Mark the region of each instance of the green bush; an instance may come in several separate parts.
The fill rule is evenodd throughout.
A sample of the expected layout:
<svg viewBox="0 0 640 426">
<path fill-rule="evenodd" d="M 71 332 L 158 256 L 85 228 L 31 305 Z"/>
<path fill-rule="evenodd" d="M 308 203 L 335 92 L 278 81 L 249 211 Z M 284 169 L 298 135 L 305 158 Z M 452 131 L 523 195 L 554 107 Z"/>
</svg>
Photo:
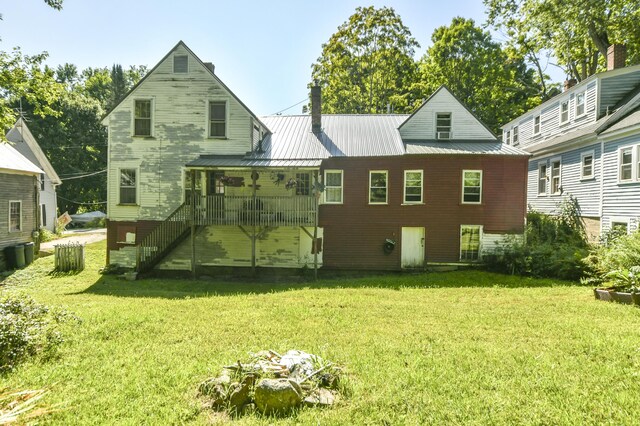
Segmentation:
<svg viewBox="0 0 640 426">
<path fill-rule="evenodd" d="M 602 244 L 593 248 L 585 260 L 587 267 L 587 283 L 597 285 L 608 283 L 628 287 L 637 285 L 633 280 L 640 267 L 640 232 L 635 232 L 631 234 L 621 234 L 615 230 L 604 235 L 602 239 Z"/>
<path fill-rule="evenodd" d="M 482 258 L 489 269 L 497 272 L 538 277 L 548 277 L 572 280 L 580 279 L 583 275 L 584 266 L 583 259 L 588 253 L 589 248 L 583 223 L 580 216 L 580 209 L 577 200 L 571 196 L 558 206 L 558 215 L 547 215 L 530 209 L 527 215 L 527 225 L 525 231 L 525 240 L 513 238 L 493 253 Z"/>
<path fill-rule="evenodd" d="M 60 331 L 60 325 L 67 320 L 74 317 L 64 310 L 52 310 L 44 305 L 38 303 L 27 297 L 4 298 L 0 303 L 0 372 L 6 372 L 11 370 L 21 361 L 28 357 L 37 355 L 50 356 L 63 341 L 63 337 Z"/>
<path fill-rule="evenodd" d="M 56 235 L 50 231 L 45 228 L 40 228 L 39 231 L 39 238 L 40 242 L 46 242 L 54 240 L 56 237 Z"/>
</svg>

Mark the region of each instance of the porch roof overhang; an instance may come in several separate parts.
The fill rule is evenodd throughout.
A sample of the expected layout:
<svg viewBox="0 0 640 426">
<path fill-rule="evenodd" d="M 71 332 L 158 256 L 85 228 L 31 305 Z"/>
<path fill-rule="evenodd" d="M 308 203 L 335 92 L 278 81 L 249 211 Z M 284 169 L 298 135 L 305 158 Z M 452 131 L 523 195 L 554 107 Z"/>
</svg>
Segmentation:
<svg viewBox="0 0 640 426">
<path fill-rule="evenodd" d="M 201 155 L 200 157 L 186 164 L 186 167 L 231 167 L 254 168 L 283 168 L 287 167 L 298 168 L 318 168 L 323 160 L 317 159 L 258 159 L 241 156 L 207 155 Z"/>
</svg>

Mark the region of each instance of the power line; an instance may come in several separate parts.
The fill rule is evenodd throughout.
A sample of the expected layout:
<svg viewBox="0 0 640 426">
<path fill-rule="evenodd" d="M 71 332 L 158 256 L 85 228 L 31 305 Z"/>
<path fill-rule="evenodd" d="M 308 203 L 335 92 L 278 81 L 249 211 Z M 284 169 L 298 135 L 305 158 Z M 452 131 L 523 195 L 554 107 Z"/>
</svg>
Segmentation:
<svg viewBox="0 0 640 426">
<path fill-rule="evenodd" d="M 81 202 L 68 199 L 59 195 L 57 195 L 57 198 L 59 198 L 68 202 L 81 205 L 87 205 L 106 204 L 107 202 L 108 201 L 92 202 Z"/>
<path fill-rule="evenodd" d="M 105 169 L 103 170 L 79 176 L 69 177 L 60 180 L 64 181 L 83 178 L 96 175 L 107 171 L 107 169 Z"/>
<path fill-rule="evenodd" d="M 308 101 L 308 98 L 304 98 L 304 99 L 291 106 L 274 113 L 271 115 L 276 115 L 281 114 L 281 113 L 290 109 L 306 101 Z"/>
</svg>

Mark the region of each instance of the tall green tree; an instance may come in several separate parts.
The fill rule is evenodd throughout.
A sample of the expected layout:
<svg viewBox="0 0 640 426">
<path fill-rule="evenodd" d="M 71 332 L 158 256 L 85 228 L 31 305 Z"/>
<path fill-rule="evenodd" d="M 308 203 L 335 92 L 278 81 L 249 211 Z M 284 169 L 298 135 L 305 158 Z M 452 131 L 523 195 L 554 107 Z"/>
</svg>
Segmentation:
<svg viewBox="0 0 640 426">
<path fill-rule="evenodd" d="M 345 22 L 338 29 L 322 47 L 322 54 L 312 66 L 312 80 L 318 82 L 323 89 L 323 98 L 322 111 L 328 113 L 386 113 L 389 106 L 396 112 L 407 112 L 413 103 L 409 89 L 415 77 L 416 66 L 414 59 L 415 50 L 419 45 L 401 19 L 392 8 L 358 7 L 353 15 Z"/>
<path fill-rule="evenodd" d="M 607 48 L 612 44 L 627 44 L 628 64 L 640 63 L 640 32 L 637 27 L 640 20 L 640 2 L 633 0 L 484 0 L 488 15 L 488 23 L 504 33 L 508 38 L 508 43 L 522 54 L 535 66 L 539 74 L 543 74 L 545 67 L 545 54 L 550 53 L 567 75 L 580 81 L 597 72 L 606 69 L 606 60 Z"/>
<path fill-rule="evenodd" d="M 113 108 L 125 95 L 127 91 L 127 84 L 124 72 L 122 66 L 119 64 L 114 64 L 112 67 L 110 76 L 111 78 L 111 101 L 109 107 L 109 109 Z"/>
<path fill-rule="evenodd" d="M 414 86 L 414 91 L 421 94 L 421 98 L 426 98 L 440 86 L 445 85 L 468 107 L 497 134 L 500 126 L 540 103 L 541 97 L 541 87 L 536 82 L 533 70 L 529 69 L 522 59 L 510 57 L 500 44 L 494 41 L 489 32 L 475 25 L 474 20 L 456 17 L 449 26 L 443 26 L 435 29 L 432 35 L 432 45 L 419 62 L 419 80 Z"/>
</svg>

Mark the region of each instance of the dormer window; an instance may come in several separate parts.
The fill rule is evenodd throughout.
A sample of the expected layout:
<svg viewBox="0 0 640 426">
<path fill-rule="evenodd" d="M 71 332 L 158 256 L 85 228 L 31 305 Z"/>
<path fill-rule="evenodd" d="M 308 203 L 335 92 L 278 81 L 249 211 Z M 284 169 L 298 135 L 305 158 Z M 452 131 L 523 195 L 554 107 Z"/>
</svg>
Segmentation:
<svg viewBox="0 0 640 426">
<path fill-rule="evenodd" d="M 586 93 L 583 92 L 576 94 L 576 98 L 575 113 L 576 117 L 578 117 L 584 114 L 585 114 L 585 94 Z"/>
<path fill-rule="evenodd" d="M 513 128 L 512 141 L 514 146 L 518 145 L 519 143 L 519 131 L 518 126 L 514 126 Z"/>
<path fill-rule="evenodd" d="M 510 131 L 507 131 L 506 133 L 504 142 L 509 145 L 511 143 L 510 139 L 510 135 L 511 135 Z"/>
<path fill-rule="evenodd" d="M 569 118 L 569 102 L 568 100 L 560 103 L 560 123 L 562 124 L 567 122 Z"/>
<path fill-rule="evenodd" d="M 541 129 L 540 124 L 540 119 L 541 121 L 540 115 L 538 115 L 534 117 L 533 131 L 534 135 L 535 135 L 539 134 Z"/>
<path fill-rule="evenodd" d="M 451 139 L 451 113 L 436 113 L 436 140 L 447 140 Z"/>
<path fill-rule="evenodd" d="M 174 55 L 173 60 L 173 72 L 176 73 L 188 73 L 188 56 L 186 55 Z"/>
</svg>

